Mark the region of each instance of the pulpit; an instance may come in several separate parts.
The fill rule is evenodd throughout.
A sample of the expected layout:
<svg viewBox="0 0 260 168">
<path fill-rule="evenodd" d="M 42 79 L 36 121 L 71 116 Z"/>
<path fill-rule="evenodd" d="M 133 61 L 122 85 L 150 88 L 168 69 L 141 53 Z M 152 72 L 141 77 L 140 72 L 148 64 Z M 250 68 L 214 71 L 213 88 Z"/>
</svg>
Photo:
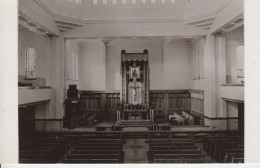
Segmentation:
<svg viewBox="0 0 260 168">
<path fill-rule="evenodd" d="M 121 120 L 128 121 L 135 120 L 142 121 L 146 121 L 148 120 L 153 121 L 153 111 L 149 107 L 149 69 L 148 54 L 148 50 L 144 50 L 143 53 L 128 53 L 127 54 L 125 50 L 121 50 L 121 65 L 122 85 L 122 89 L 120 93 L 121 109 L 117 111 L 117 121 L 120 122 Z"/>
</svg>

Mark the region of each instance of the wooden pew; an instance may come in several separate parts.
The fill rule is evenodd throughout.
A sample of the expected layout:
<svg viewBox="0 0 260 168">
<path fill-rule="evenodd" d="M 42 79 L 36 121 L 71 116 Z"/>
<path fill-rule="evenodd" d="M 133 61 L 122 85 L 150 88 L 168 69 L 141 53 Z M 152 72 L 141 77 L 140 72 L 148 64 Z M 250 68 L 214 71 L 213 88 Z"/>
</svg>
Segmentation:
<svg viewBox="0 0 260 168">
<path fill-rule="evenodd" d="M 119 153 L 118 150 L 73 150 L 75 149 L 71 150 L 71 154 L 97 154 L 95 153 L 102 154 L 118 154 Z"/>
<path fill-rule="evenodd" d="M 196 149 L 199 147 L 195 146 L 150 146 L 149 149 L 152 150 L 170 150 L 185 149 Z"/>
<path fill-rule="evenodd" d="M 65 139 L 61 138 L 57 138 L 57 136 L 53 137 L 48 136 L 44 136 L 40 135 L 38 138 L 37 136 L 32 134 L 31 136 L 26 137 L 22 137 L 20 141 L 19 142 L 19 162 L 22 163 L 54 163 L 67 151 L 68 147 Z"/>
<path fill-rule="evenodd" d="M 244 149 L 236 149 L 230 148 L 232 149 L 221 148 L 220 150 L 219 157 L 216 159 L 220 162 L 225 162 L 225 158 L 227 158 L 229 152 L 230 153 L 244 153 Z"/>
<path fill-rule="evenodd" d="M 237 139 L 232 140 L 226 139 L 212 139 L 208 141 L 206 146 L 205 151 L 210 154 L 211 154 L 214 147 L 214 144 L 219 143 L 226 143 L 224 142 L 233 143 L 241 143 L 239 144 L 243 143 L 243 140 L 238 139 L 236 140 Z"/>
<path fill-rule="evenodd" d="M 244 157 L 242 158 L 234 158 L 233 156 L 231 163 L 244 163 Z"/>
<path fill-rule="evenodd" d="M 244 163 L 244 153 L 228 153 L 227 156 L 227 163 L 239 163 L 240 161 L 240 163 Z M 241 157 L 243 160 L 243 162 L 242 162 Z M 235 161 L 237 162 L 234 162 Z"/>
<path fill-rule="evenodd" d="M 219 143 L 215 144 L 215 147 L 212 155 L 215 159 L 216 158 L 219 156 L 220 150 L 221 148 L 234 149 L 244 149 L 244 145 L 243 145 L 236 143 L 224 142 L 226 143 Z"/>
<path fill-rule="evenodd" d="M 75 150 L 119 150 L 120 151 L 122 147 L 120 146 L 77 146 L 76 145 Z"/>
<path fill-rule="evenodd" d="M 84 163 L 93 163 L 97 164 L 106 163 L 104 164 L 112 163 L 116 163 L 119 161 L 116 159 L 64 159 L 63 162 L 66 163 L 71 163 L 75 164 L 79 163 L 77 164 Z"/>
<path fill-rule="evenodd" d="M 201 150 L 199 149 L 177 149 L 175 150 L 152 150 L 151 152 L 154 154 L 201 154 Z"/>
<path fill-rule="evenodd" d="M 211 162 L 210 159 L 204 158 L 196 158 L 194 159 L 155 159 L 155 163 L 209 163 Z"/>
<path fill-rule="evenodd" d="M 154 158 L 157 159 L 185 159 L 190 158 L 188 159 L 201 158 L 205 158 L 205 155 L 203 154 L 154 154 Z"/>
</svg>

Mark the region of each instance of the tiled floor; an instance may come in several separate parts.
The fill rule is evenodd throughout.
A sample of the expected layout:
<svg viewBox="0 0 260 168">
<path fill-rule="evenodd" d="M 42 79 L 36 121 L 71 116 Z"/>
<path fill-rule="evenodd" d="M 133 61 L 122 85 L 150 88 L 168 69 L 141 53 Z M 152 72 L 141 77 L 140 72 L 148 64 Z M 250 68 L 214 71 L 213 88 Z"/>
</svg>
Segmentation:
<svg viewBox="0 0 260 168">
<path fill-rule="evenodd" d="M 148 163 L 147 150 L 148 152 L 149 147 L 148 143 L 145 143 L 145 139 L 127 139 L 127 142 L 123 145 L 123 149 L 125 152 L 124 163 Z"/>
</svg>

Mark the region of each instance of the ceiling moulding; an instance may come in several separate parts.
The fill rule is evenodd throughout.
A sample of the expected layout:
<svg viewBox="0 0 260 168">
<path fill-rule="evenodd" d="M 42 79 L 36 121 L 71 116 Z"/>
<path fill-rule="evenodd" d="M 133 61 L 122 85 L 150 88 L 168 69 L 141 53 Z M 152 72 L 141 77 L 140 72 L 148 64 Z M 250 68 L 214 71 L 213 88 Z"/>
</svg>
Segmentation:
<svg viewBox="0 0 260 168">
<path fill-rule="evenodd" d="M 216 31 L 215 34 L 221 33 L 224 34 L 222 33 L 227 33 L 232 31 L 240 27 L 244 26 L 244 24 L 243 15 L 241 15 L 232 20 L 228 23 L 223 26 Z"/>
<path fill-rule="evenodd" d="M 193 20 L 192 22 L 188 22 L 186 23 L 195 27 L 198 27 L 204 29 L 209 29 L 212 24 L 214 23 L 215 17 L 206 17 L 206 18 L 195 20 Z"/>
<path fill-rule="evenodd" d="M 124 23 L 129 22 L 127 23 L 134 22 L 164 22 L 168 21 L 171 22 L 178 21 L 191 22 L 194 20 L 195 20 L 209 16 L 214 16 L 218 13 L 232 1 L 233 0 L 228 1 L 222 5 L 214 11 L 210 12 L 200 15 L 186 18 L 178 19 L 139 19 L 134 20 L 130 19 L 129 20 L 125 19 L 119 20 L 104 20 L 106 19 L 100 20 L 87 20 L 65 16 L 58 14 L 55 13 L 55 12 L 48 8 L 48 6 L 43 3 L 42 0 L 33 0 L 35 1 L 43 8 L 54 17 L 56 18 L 73 20 L 73 21 L 77 22 L 81 22 L 86 24 L 99 23 Z M 155 3 L 158 4 L 162 4 L 160 3 Z M 119 3 L 118 1 L 117 4 Z M 121 1 L 123 0 L 119 0 Z M 108 2 L 110 2 L 109 0 Z M 152 0 L 149 0 L 150 1 Z M 161 21 L 162 20 L 164 21 Z"/>
<path fill-rule="evenodd" d="M 64 38 L 89 38 L 112 37 L 130 37 L 134 36 L 138 37 L 142 36 L 146 37 L 155 36 L 155 37 L 162 36 L 171 36 L 176 37 L 176 36 L 180 37 L 187 36 L 203 36 L 207 34 L 208 30 L 203 29 L 194 27 L 190 25 L 187 25 L 183 23 L 120 23 L 116 24 L 90 24 L 74 29 L 69 30 L 63 33 Z"/>
<path fill-rule="evenodd" d="M 244 0 L 234 0 L 216 16 L 215 22 L 212 25 L 209 31 L 210 34 L 214 34 L 218 32 L 219 30 L 220 29 L 227 24 L 231 23 L 232 22 L 240 17 L 242 17 L 244 12 Z"/>
<path fill-rule="evenodd" d="M 233 0 L 230 0 L 226 2 L 221 5 L 214 11 L 210 12 L 195 16 L 183 18 L 185 22 L 189 23 L 193 22 L 197 20 L 201 20 L 203 18 L 211 18 L 209 17 L 215 18 L 218 13 L 220 12 L 230 4 Z"/>
<path fill-rule="evenodd" d="M 38 34 L 40 34 L 44 36 L 48 36 L 44 30 L 39 29 L 36 27 L 31 25 L 27 22 L 20 19 L 19 18 L 18 24 L 19 22 L 19 26 L 21 26 L 23 28 L 28 29 L 28 30 Z"/>
<path fill-rule="evenodd" d="M 60 32 L 54 21 L 52 16 L 38 5 L 35 1 L 21 0 L 19 2 L 19 15 L 28 20 L 32 22 L 38 26 L 42 28 L 51 34 L 55 36 L 59 36 L 60 34 Z"/>
</svg>

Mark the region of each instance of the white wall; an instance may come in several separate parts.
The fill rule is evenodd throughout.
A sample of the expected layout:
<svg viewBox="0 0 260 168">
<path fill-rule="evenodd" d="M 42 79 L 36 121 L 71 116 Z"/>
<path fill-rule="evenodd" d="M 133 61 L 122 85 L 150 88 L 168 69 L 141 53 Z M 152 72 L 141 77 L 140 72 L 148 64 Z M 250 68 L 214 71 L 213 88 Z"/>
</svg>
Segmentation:
<svg viewBox="0 0 260 168">
<path fill-rule="evenodd" d="M 103 43 L 99 40 L 88 40 L 81 44 L 80 43 L 79 56 L 79 84 L 78 89 L 81 90 L 105 90 L 106 88 L 106 71 L 105 64 L 106 66 L 105 51 L 105 47 Z"/>
<path fill-rule="evenodd" d="M 51 64 L 52 56 L 51 49 L 52 45 L 51 38 L 40 35 L 30 31 L 26 29 L 19 29 L 18 44 L 18 68 L 19 82 L 30 83 L 36 83 L 37 81 L 38 85 L 43 86 L 50 86 L 51 84 Z M 24 80 L 26 73 L 26 56 L 25 52 L 27 47 L 31 47 L 35 48 L 36 52 L 36 77 L 38 81 L 31 80 L 30 81 L 26 81 Z M 39 83 L 40 79 L 43 82 L 40 82 Z"/>
<path fill-rule="evenodd" d="M 231 84 L 237 83 L 241 83 L 241 80 L 245 81 L 244 80 L 244 78 L 237 78 L 237 59 L 236 50 L 237 46 L 242 45 L 240 44 L 244 45 L 244 28 L 242 27 L 240 27 L 226 34 L 226 67 L 227 79 L 227 83 L 233 83 Z"/>
<path fill-rule="evenodd" d="M 163 66 L 164 70 L 163 74 L 164 78 L 163 83 L 163 89 L 170 89 L 168 90 L 175 89 L 190 89 L 192 86 L 192 64 L 191 49 L 189 45 L 189 42 L 186 42 L 182 40 L 182 41 L 173 42 L 169 43 L 165 43 L 163 47 Z"/>
<path fill-rule="evenodd" d="M 118 44 L 106 47 L 107 51 L 106 58 L 106 82 L 107 80 L 106 89 L 109 90 L 121 90 L 121 77 L 120 73 L 121 61 L 121 50 L 125 49 L 127 53 L 143 53 L 144 48 L 148 50 L 149 57 L 150 77 L 150 90 L 156 90 L 163 89 L 161 90 L 172 89 L 188 89 L 191 87 L 192 75 L 191 69 L 192 61 L 190 55 L 190 50 L 189 43 L 182 41 L 164 44 L 158 44 L 150 43 L 145 44 L 138 42 L 133 42 L 126 44 Z"/>
</svg>

